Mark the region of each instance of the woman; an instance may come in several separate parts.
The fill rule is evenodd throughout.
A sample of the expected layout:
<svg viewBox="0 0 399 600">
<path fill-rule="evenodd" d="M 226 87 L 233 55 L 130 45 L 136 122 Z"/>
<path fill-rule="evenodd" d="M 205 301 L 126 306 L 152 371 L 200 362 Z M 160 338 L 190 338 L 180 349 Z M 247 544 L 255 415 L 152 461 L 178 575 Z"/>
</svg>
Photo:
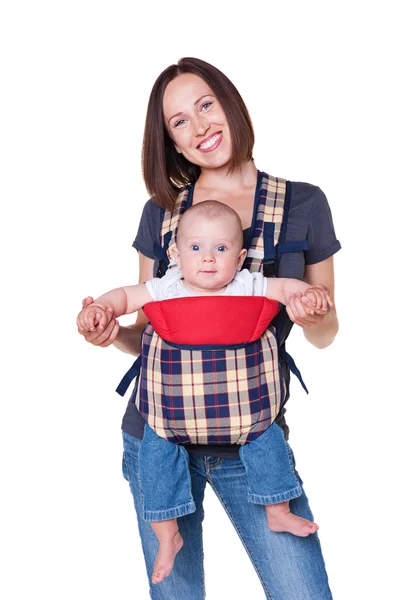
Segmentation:
<svg viewBox="0 0 399 600">
<path fill-rule="evenodd" d="M 255 207 L 266 175 L 259 173 L 252 159 L 254 136 L 250 117 L 241 97 L 231 82 L 216 68 L 198 59 L 184 58 L 164 71 L 155 82 L 149 101 L 143 144 L 143 175 L 152 199 L 145 205 L 134 246 L 139 252 L 140 272 L 139 281 L 144 282 L 160 272 L 159 267 L 165 266 L 165 257 L 160 248 L 160 233 L 165 210 L 173 207 L 182 189 L 188 185 L 189 205 L 212 199 L 228 204 L 240 215 L 248 246 L 253 227 Z M 237 446 L 190 446 L 190 467 L 196 512 L 179 519 L 179 528 L 185 543 L 177 556 L 172 574 L 157 586 L 151 585 L 151 597 L 156 600 L 184 599 L 199 600 L 204 598 L 202 537 L 203 499 L 206 481 L 210 483 L 225 508 L 249 554 L 268 598 L 286 600 L 299 598 L 303 600 L 330 599 L 331 595 L 317 534 L 303 538 L 268 531 L 263 507 L 247 503 L 245 469 L 239 459 Z M 321 190 L 308 184 L 294 183 L 286 185 L 286 197 L 290 202 L 285 234 L 286 250 L 278 264 L 278 276 L 303 279 L 311 285 L 322 284 L 334 295 L 333 255 L 339 250 L 327 201 Z M 131 399 L 122 423 L 124 443 L 123 471 L 133 493 L 149 579 L 157 551 L 157 541 L 148 522 L 142 519 L 138 458 L 144 423 Z M 318 348 L 324 348 L 333 341 L 338 329 L 337 315 L 333 309 L 326 316 L 306 314 L 299 297 L 292 297 L 287 306 L 288 317 L 283 325 L 285 339 L 293 322 L 303 328 L 306 339 Z M 95 345 L 105 347 L 113 343 L 124 352 L 139 355 L 141 332 L 148 321 L 141 311 L 135 324 L 129 327 L 122 327 L 113 319 L 103 333 L 85 333 L 85 339 Z M 307 519 L 313 520 L 305 492 L 290 503 L 291 511 Z M 289 372 L 286 361 L 282 361 L 282 374 L 285 380 L 286 391 L 281 406 L 288 400 Z M 288 428 L 284 419 L 285 408 L 281 408 L 277 421 L 288 437 Z M 93 301 L 88 297 L 83 305 Z"/>
</svg>

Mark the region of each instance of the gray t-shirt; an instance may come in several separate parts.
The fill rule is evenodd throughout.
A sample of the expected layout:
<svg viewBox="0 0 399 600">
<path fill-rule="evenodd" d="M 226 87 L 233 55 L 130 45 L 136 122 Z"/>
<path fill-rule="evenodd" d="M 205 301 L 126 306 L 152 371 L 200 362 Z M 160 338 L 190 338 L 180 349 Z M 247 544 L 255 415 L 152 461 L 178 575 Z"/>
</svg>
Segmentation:
<svg viewBox="0 0 399 600">
<path fill-rule="evenodd" d="M 279 263 L 278 276 L 299 279 L 303 279 L 305 266 L 318 263 L 334 255 L 342 247 L 336 237 L 331 213 L 325 194 L 317 187 L 307 183 L 291 182 L 291 197 L 285 242 L 289 242 L 307 240 L 309 248 L 305 251 L 292 252 L 283 254 Z M 133 247 L 149 258 L 154 260 L 154 276 L 156 276 L 158 264 L 154 248 L 160 241 L 160 233 L 163 210 L 150 199 L 144 207 L 136 238 L 133 243 Z M 142 440 L 145 422 L 139 413 L 131 397 L 122 422 L 123 431 Z M 239 458 L 238 446 L 201 446 L 187 445 L 187 450 L 196 454 L 225 458 Z M 276 421 L 283 429 L 287 440 L 289 431 L 284 416 L 286 410 L 283 406 Z M 288 387 L 290 374 L 287 365 L 282 363 L 282 375 L 286 381 Z M 244 233 L 244 246 L 248 248 L 250 230 L 246 229 Z"/>
</svg>

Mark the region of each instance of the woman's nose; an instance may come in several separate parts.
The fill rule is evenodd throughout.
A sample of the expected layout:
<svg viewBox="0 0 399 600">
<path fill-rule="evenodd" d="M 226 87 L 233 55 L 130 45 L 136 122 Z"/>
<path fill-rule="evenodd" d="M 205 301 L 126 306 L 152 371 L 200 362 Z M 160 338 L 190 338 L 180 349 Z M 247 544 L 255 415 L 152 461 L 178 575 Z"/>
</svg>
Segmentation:
<svg viewBox="0 0 399 600">
<path fill-rule="evenodd" d="M 200 116 L 201 115 L 197 115 L 193 121 L 193 126 L 194 132 L 196 136 L 201 136 L 205 135 L 205 134 L 209 128 L 209 126 L 205 118 Z"/>
</svg>

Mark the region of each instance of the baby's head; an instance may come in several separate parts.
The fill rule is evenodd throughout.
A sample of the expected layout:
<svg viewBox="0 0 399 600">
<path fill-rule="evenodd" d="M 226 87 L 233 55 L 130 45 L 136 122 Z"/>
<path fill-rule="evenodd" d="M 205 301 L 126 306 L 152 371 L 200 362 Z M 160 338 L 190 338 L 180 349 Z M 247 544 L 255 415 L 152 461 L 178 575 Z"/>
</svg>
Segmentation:
<svg viewBox="0 0 399 600">
<path fill-rule="evenodd" d="M 183 214 L 179 222 L 177 241 L 176 261 L 183 274 L 184 280 L 188 286 L 197 291 L 207 291 L 216 293 L 221 290 L 233 279 L 236 272 L 241 269 L 247 252 L 243 247 L 242 223 L 238 215 L 233 209 L 222 203 L 211 200 L 207 200 L 194 205 Z"/>
</svg>

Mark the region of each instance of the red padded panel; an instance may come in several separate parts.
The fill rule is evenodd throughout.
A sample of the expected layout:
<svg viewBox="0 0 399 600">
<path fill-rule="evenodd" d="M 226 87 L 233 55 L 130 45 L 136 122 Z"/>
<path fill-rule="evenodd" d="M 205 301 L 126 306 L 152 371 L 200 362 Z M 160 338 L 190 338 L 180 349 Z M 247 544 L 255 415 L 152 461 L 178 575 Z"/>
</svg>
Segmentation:
<svg viewBox="0 0 399 600">
<path fill-rule="evenodd" d="M 176 344 L 189 345 L 223 345 L 240 344 L 253 341 L 259 338 L 279 311 L 279 303 L 262 297 L 226 296 L 198 296 L 151 302 L 145 305 L 144 312 L 158 335 L 165 340 Z"/>
</svg>

